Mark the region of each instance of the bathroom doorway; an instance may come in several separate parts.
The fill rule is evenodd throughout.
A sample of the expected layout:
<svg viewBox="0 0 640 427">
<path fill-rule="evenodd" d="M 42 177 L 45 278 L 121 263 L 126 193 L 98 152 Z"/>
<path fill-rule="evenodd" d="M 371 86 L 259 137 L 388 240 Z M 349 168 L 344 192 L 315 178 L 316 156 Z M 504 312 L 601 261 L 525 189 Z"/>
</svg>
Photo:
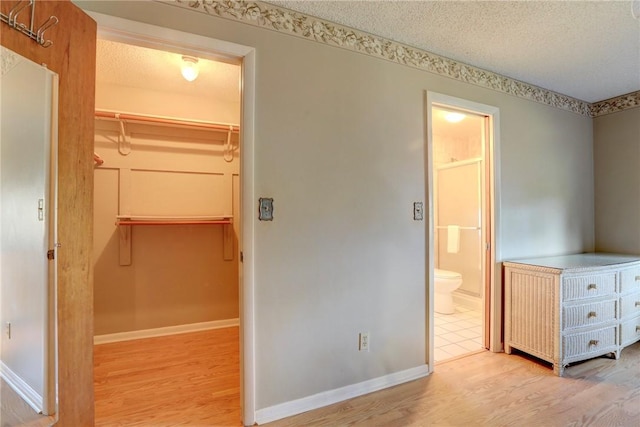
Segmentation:
<svg viewBox="0 0 640 427">
<path fill-rule="evenodd" d="M 430 209 L 428 238 L 429 248 L 428 270 L 430 303 L 428 321 L 430 334 L 429 365 L 461 357 L 468 354 L 489 349 L 497 351 L 494 339 L 499 339 L 499 322 L 494 323 L 496 302 L 494 280 L 495 248 L 495 218 L 494 169 L 496 109 L 451 97 L 430 93 L 428 100 L 429 143 L 427 164 L 428 176 L 428 197 Z"/>
</svg>

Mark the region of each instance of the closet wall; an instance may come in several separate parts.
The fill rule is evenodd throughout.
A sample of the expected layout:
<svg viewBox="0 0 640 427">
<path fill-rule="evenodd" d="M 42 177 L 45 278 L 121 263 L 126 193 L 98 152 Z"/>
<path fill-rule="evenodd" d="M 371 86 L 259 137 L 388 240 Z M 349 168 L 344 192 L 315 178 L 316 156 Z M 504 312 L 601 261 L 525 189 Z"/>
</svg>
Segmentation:
<svg viewBox="0 0 640 427">
<path fill-rule="evenodd" d="M 124 137 L 118 120 L 96 119 L 95 151 L 105 162 L 95 168 L 94 218 L 95 312 L 95 335 L 99 335 L 205 322 L 238 320 L 238 283 L 239 179 L 238 132 L 232 134 L 233 157 L 231 161 L 224 160 L 224 147 L 229 132 L 204 130 L 177 126 L 124 122 Z M 203 93 L 201 97 L 155 89 L 126 86 L 103 81 L 98 78 L 96 94 L 96 109 L 151 115 L 156 115 L 239 124 L 239 94 L 233 100 L 217 98 L 215 93 Z M 171 217 L 234 216 L 233 225 L 137 225 L 126 227 L 116 225 L 116 217 L 122 214 Z"/>
</svg>

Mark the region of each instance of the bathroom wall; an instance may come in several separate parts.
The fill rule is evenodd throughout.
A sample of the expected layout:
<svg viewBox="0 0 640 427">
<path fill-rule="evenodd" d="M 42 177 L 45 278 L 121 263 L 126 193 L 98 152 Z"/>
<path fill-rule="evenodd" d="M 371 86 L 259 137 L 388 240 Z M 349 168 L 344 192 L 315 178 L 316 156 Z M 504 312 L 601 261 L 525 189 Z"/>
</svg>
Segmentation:
<svg viewBox="0 0 640 427">
<path fill-rule="evenodd" d="M 131 153 L 125 156 L 118 151 L 118 142 L 121 138 L 119 122 L 99 119 L 96 123 L 95 151 L 104 159 L 104 164 L 95 168 L 94 217 L 95 309 L 95 334 L 99 335 L 195 323 L 238 319 L 238 288 L 239 174 L 238 149 L 234 153 L 233 162 L 223 160 L 223 147 L 228 133 L 132 123 L 126 123 L 126 131 L 131 142 Z M 216 100 L 215 94 L 203 93 L 201 98 L 147 88 L 120 86 L 98 80 L 96 94 L 96 109 L 176 117 L 239 124 L 239 91 L 235 100 Z M 232 259 L 225 259 L 224 227 L 220 225 L 131 226 L 131 265 L 120 265 L 121 244 L 120 229 L 115 224 L 116 217 L 124 208 L 123 204 L 128 204 L 132 215 L 165 216 L 194 216 L 231 215 L 235 217 L 231 242 Z M 233 146 L 238 147 L 238 133 L 232 136 Z M 235 74 L 239 80 L 239 66 Z"/>
<path fill-rule="evenodd" d="M 461 135 L 449 134 L 440 132 L 436 134 L 434 130 L 434 163 L 436 166 L 448 163 L 462 161 L 474 158 L 480 158 L 482 155 L 482 143 L 480 133 L 481 129 L 478 125 L 478 131 L 476 135 Z"/>
</svg>

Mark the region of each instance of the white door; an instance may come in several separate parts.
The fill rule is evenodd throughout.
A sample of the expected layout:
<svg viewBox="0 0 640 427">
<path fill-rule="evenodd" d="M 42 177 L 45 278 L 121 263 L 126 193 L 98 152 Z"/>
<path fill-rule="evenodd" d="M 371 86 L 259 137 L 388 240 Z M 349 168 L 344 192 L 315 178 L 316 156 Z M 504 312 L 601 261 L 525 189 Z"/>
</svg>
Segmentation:
<svg viewBox="0 0 640 427">
<path fill-rule="evenodd" d="M 55 412 L 55 374 L 53 348 L 54 313 L 52 289 L 55 281 L 55 261 L 50 251 L 55 240 L 56 182 L 55 160 L 57 131 L 57 76 L 45 68 L 2 47 L 1 103 L 0 174 L 0 319 L 2 327 L 0 358 L 0 372 L 7 383 L 37 411 L 46 414 Z"/>
</svg>

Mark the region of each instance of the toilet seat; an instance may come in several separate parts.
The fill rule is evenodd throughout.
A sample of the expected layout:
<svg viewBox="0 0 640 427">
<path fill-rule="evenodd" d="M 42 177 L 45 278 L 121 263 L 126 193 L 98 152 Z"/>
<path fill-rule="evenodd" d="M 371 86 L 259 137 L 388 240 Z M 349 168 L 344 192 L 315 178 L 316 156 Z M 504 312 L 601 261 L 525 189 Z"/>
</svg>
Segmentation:
<svg viewBox="0 0 640 427">
<path fill-rule="evenodd" d="M 462 277 L 460 273 L 446 270 L 438 269 L 434 269 L 434 274 L 435 278 L 446 279 L 461 279 L 461 276 Z"/>
<path fill-rule="evenodd" d="M 455 312 L 452 293 L 462 285 L 462 276 L 460 273 L 446 270 L 434 269 L 434 302 L 434 309 L 437 313 L 444 314 L 451 314 Z"/>
</svg>

